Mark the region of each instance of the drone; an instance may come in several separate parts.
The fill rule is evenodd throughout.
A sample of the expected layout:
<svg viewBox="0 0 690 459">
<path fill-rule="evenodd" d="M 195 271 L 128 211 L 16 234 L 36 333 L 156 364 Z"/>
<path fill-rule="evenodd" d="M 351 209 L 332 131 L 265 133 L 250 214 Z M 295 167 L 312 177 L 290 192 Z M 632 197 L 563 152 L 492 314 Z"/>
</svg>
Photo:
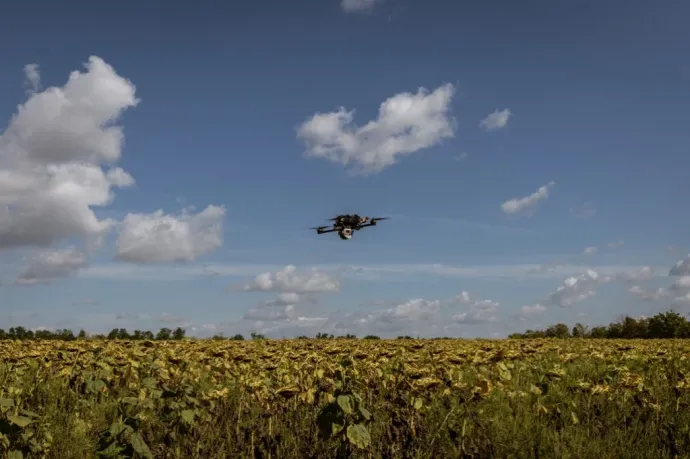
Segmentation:
<svg viewBox="0 0 690 459">
<path fill-rule="evenodd" d="M 309 228 L 316 230 L 317 234 L 321 234 L 333 232 L 337 232 L 340 239 L 345 240 L 351 239 L 353 235 L 353 231 L 358 231 L 365 227 L 376 226 L 378 221 L 388 219 L 388 217 L 361 217 L 356 214 L 352 215 L 346 214 L 329 219 L 329 220 L 334 222 L 332 226 L 322 226 Z"/>
</svg>

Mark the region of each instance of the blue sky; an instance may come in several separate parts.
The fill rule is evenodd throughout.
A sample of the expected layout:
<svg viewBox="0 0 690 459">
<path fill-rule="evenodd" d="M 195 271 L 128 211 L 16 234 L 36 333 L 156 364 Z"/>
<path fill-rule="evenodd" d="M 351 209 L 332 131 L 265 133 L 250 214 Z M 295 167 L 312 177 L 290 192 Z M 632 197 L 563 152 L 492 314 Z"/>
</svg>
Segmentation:
<svg viewBox="0 0 690 459">
<path fill-rule="evenodd" d="M 181 325 L 194 335 L 259 331 L 275 337 L 319 332 L 477 336 L 497 336 L 558 322 L 608 323 L 622 314 L 643 315 L 690 305 L 687 256 L 690 217 L 685 209 L 688 194 L 690 35 L 685 23 L 690 5 L 681 1 L 471 2 L 387 0 L 312 1 L 296 3 L 265 1 L 229 6 L 152 2 L 103 5 L 76 1 L 65 7 L 46 2 L 10 5 L 0 19 L 3 65 L 0 71 L 0 113 L 5 119 L 0 150 L 0 329 L 18 325 L 106 332 L 116 327 L 155 329 Z M 343 212 L 392 218 L 343 242 L 334 234 L 317 235 L 307 229 Z M 669 268 L 681 262 L 677 275 L 669 276 Z"/>
</svg>

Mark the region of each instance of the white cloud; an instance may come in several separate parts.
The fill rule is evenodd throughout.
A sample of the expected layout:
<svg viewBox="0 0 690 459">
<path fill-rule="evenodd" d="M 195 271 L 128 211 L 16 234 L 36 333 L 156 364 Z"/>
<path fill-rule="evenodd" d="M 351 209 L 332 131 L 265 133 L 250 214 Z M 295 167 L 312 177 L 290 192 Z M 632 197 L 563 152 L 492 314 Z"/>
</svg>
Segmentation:
<svg viewBox="0 0 690 459">
<path fill-rule="evenodd" d="M 560 279 L 566 276 L 582 274 L 583 265 L 563 263 L 547 269 L 541 264 L 505 264 L 459 265 L 429 264 L 420 263 L 396 264 L 379 263 L 345 267 L 341 264 L 318 264 L 305 266 L 299 269 L 306 272 L 315 270 L 323 274 L 348 277 L 362 281 L 384 281 L 416 282 L 424 279 L 423 275 L 462 279 L 489 279 L 499 281 L 514 281 L 528 279 Z M 232 263 L 220 263 L 161 266 L 152 266 L 123 263 L 93 264 L 79 272 L 79 277 L 117 281 L 174 281 L 206 277 L 210 271 L 219 276 L 254 276 L 263 273 L 271 279 L 273 275 L 265 272 L 283 270 L 285 266 Z M 594 267 L 599 274 L 625 277 L 630 273 L 645 267 L 637 265 L 598 265 Z M 657 266 L 654 270 L 666 270 L 664 266 Z M 243 289 L 242 285 L 236 288 Z"/>
<path fill-rule="evenodd" d="M 40 89 L 40 79 L 39 66 L 36 64 L 28 64 L 24 67 L 24 71 L 26 79 L 26 85 L 30 87 L 27 92 L 30 95 L 34 93 Z"/>
<path fill-rule="evenodd" d="M 448 114 L 452 97 L 455 90 L 452 84 L 443 84 L 430 93 L 424 88 L 419 88 L 416 94 L 406 92 L 397 94 L 384 101 L 379 108 L 378 119 L 370 121 L 360 128 L 353 124 L 354 110 L 349 111 L 342 107 L 333 112 L 315 114 L 298 127 L 297 135 L 306 145 L 306 156 L 322 158 L 347 166 L 353 164 L 352 172 L 364 174 L 377 173 L 395 163 L 398 156 L 410 154 L 437 145 L 445 138 L 454 138 L 454 121 Z"/>
<path fill-rule="evenodd" d="M 78 269 L 69 269 L 70 264 L 84 266 L 77 259 L 51 247 L 66 241 L 84 244 L 84 258 L 101 246 L 105 236 L 119 223 L 111 218 L 98 219 L 93 209 L 113 203 L 115 189 L 134 186 L 135 180 L 129 173 L 114 164 L 121 158 L 124 141 L 123 128 L 119 123 L 124 112 L 140 104 L 134 84 L 120 75 L 100 57 L 90 56 L 83 72 L 73 71 L 63 87 L 53 86 L 39 92 L 41 85 L 37 63 L 25 66 L 26 83 L 30 88 L 26 102 L 20 106 L 0 137 L 0 250 L 18 249 L 39 250 L 35 267 L 20 275 L 18 282 L 28 284 L 39 278 L 35 273 L 51 272 L 48 280 L 64 277 L 56 272 L 74 274 Z M 193 260 L 200 253 L 208 252 L 220 244 L 218 232 L 209 220 L 225 211 L 221 208 L 210 206 L 207 210 L 193 217 L 184 216 L 178 218 L 155 213 L 151 215 L 129 214 L 125 219 L 120 236 L 119 253 L 122 259 L 144 261 L 151 259 L 162 261 Z M 157 217 L 160 223 L 155 243 L 142 234 L 147 222 L 153 224 Z M 199 235 L 193 231 L 207 222 L 212 229 Z M 167 243 L 166 254 L 156 251 L 156 247 Z M 60 253 L 64 263 L 57 262 Z"/>
<path fill-rule="evenodd" d="M 40 252 L 31 257 L 28 267 L 21 272 L 16 279 L 15 284 L 20 285 L 25 285 L 48 284 L 58 279 L 72 276 L 80 269 L 86 267 L 86 259 L 83 253 L 74 248 L 70 248 L 62 250 L 48 250 Z"/>
<path fill-rule="evenodd" d="M 579 302 L 581 302 L 595 295 L 596 290 L 601 284 L 613 281 L 616 277 L 603 275 L 591 269 L 587 269 L 585 273 L 577 276 L 570 276 L 564 280 L 563 284 L 557 288 L 554 292 L 550 293 L 544 301 L 538 302 L 542 305 L 548 304 L 563 307 L 568 307 Z"/>
<path fill-rule="evenodd" d="M 327 331 L 326 326 L 329 321 L 329 317 L 310 317 L 293 314 L 289 318 L 282 320 L 257 320 L 252 323 L 251 330 L 267 336 L 288 337 L 293 337 L 301 335 L 312 336 L 321 331 Z M 246 330 L 246 325 L 243 325 L 241 329 Z"/>
<path fill-rule="evenodd" d="M 224 207 L 220 206 L 209 205 L 206 209 L 195 214 L 185 208 L 179 216 L 164 214 L 162 209 L 150 214 L 129 213 L 122 223 L 116 244 L 117 250 L 117 258 L 124 261 L 143 263 L 152 262 L 190 262 L 219 248 L 223 244 L 222 223 L 226 212 Z"/>
<path fill-rule="evenodd" d="M 511 110 L 507 108 L 499 111 L 498 109 L 491 113 L 485 118 L 480 121 L 479 126 L 487 131 L 491 131 L 502 128 L 506 126 L 511 115 L 512 115 Z"/>
<path fill-rule="evenodd" d="M 673 290 L 675 290 L 690 289 L 690 275 L 680 276 L 670 287 Z"/>
<path fill-rule="evenodd" d="M 243 285 L 243 290 L 248 291 L 270 291 L 284 293 L 306 294 L 311 293 L 334 293 L 340 291 L 340 286 L 338 281 L 334 278 L 326 274 L 315 269 L 303 275 L 298 274 L 296 266 L 289 265 L 280 271 L 273 273 L 269 272 L 265 272 L 258 275 L 250 283 Z"/>
<path fill-rule="evenodd" d="M 358 13 L 371 11 L 376 3 L 382 2 L 384 0 L 341 0 L 340 4 L 343 11 L 347 13 Z"/>
<path fill-rule="evenodd" d="M 285 305 L 280 307 L 266 308 L 253 308 L 248 310 L 243 317 L 245 320 L 264 321 L 285 321 L 294 318 L 294 313 L 295 305 Z"/>
<path fill-rule="evenodd" d="M 91 57 L 86 65 L 86 72 L 72 72 L 64 87 L 51 87 L 39 93 L 31 93 L 27 101 L 20 106 L 0 138 L 0 249 L 23 247 L 46 247 L 69 238 L 84 238 L 89 245 L 96 245 L 115 222 L 109 219 L 99 220 L 91 208 L 108 204 L 113 200 L 112 188 L 132 185 L 134 181 L 123 169 L 115 168 L 106 171 L 101 168 L 101 163 L 112 163 L 120 159 L 123 137 L 122 128 L 115 124 L 125 110 L 138 104 L 133 84 L 116 73 L 113 68 L 98 57 Z M 27 77 L 32 88 L 39 88 L 38 66 L 31 65 L 26 68 Z"/>
<path fill-rule="evenodd" d="M 267 328 L 272 329 L 281 323 L 285 324 L 296 321 L 305 317 L 301 307 L 306 300 L 316 303 L 312 295 L 323 293 L 338 293 L 340 289 L 339 282 L 334 278 L 315 269 L 300 275 L 294 265 L 289 265 L 278 272 L 264 272 L 258 275 L 250 282 L 239 286 L 240 290 L 258 292 L 280 292 L 277 298 L 263 302 L 257 306 L 248 310 L 243 316 L 243 320 L 262 322 L 258 325 L 263 330 Z M 267 325 L 263 322 L 271 322 Z"/>
<path fill-rule="evenodd" d="M 277 299 L 266 301 L 265 303 L 266 305 L 275 306 L 281 306 L 294 305 L 299 303 L 302 299 L 300 294 L 292 292 L 286 292 L 278 295 Z"/>
<path fill-rule="evenodd" d="M 638 285 L 634 285 L 628 288 L 628 292 L 634 295 L 643 300 L 648 301 L 656 301 L 668 298 L 670 293 L 664 288 L 659 288 L 655 291 L 648 291 L 644 289 Z"/>
<path fill-rule="evenodd" d="M 496 321 L 496 314 L 500 306 L 498 302 L 476 298 L 468 292 L 464 291 L 453 298 L 442 300 L 432 300 L 420 298 L 406 300 L 390 306 L 371 311 L 347 314 L 334 321 L 334 328 L 337 333 L 352 333 L 358 335 L 374 334 L 393 335 L 399 334 L 418 335 L 427 335 L 431 333 L 443 334 L 447 332 L 447 327 L 456 327 L 460 325 L 474 325 L 490 323 Z"/>
<path fill-rule="evenodd" d="M 685 258 L 676 262 L 676 263 L 669 271 L 669 275 L 674 276 L 681 276 L 690 275 L 690 253 L 686 258 Z"/>
<path fill-rule="evenodd" d="M 591 255 L 597 253 L 598 249 L 598 248 L 593 246 L 589 246 L 584 249 L 583 254 L 587 255 Z"/>
<path fill-rule="evenodd" d="M 550 181 L 550 182 L 542 186 L 536 191 L 528 196 L 517 198 L 513 198 L 506 201 L 501 205 L 503 212 L 510 214 L 523 213 L 527 215 L 532 215 L 539 201 L 546 200 L 549 196 L 549 189 L 556 185 L 554 181 Z"/>
<path fill-rule="evenodd" d="M 469 310 L 460 312 L 453 314 L 452 318 L 453 322 L 463 324 L 477 324 L 496 320 L 495 314 L 498 310 L 500 306 L 500 303 L 489 300 L 475 300 L 470 302 Z"/>
<path fill-rule="evenodd" d="M 625 275 L 629 280 L 634 281 L 643 281 L 652 279 L 655 275 L 655 269 L 651 266 L 645 266 L 641 268 L 633 271 Z"/>
</svg>

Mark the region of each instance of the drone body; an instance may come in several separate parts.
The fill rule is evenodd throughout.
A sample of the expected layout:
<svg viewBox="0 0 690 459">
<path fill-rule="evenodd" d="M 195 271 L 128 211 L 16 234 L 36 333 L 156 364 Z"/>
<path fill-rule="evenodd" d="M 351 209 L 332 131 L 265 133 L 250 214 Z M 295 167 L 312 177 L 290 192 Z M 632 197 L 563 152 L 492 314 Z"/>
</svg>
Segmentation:
<svg viewBox="0 0 690 459">
<path fill-rule="evenodd" d="M 316 230 L 317 234 L 321 234 L 333 232 L 337 232 L 340 239 L 345 240 L 351 239 L 353 235 L 353 231 L 358 231 L 364 227 L 375 226 L 379 220 L 384 220 L 388 217 L 382 217 L 378 218 L 374 217 L 361 217 L 356 214 L 352 215 L 348 214 L 343 214 L 329 220 L 334 221 L 332 227 L 326 226 L 315 227 L 311 228 Z"/>
</svg>

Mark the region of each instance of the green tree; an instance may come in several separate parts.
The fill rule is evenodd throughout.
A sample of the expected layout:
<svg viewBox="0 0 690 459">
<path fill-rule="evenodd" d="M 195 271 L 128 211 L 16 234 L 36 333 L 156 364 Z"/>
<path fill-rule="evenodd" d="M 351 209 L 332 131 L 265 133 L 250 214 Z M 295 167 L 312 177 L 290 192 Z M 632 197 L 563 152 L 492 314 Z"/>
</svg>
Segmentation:
<svg viewBox="0 0 690 459">
<path fill-rule="evenodd" d="M 170 340 L 172 332 L 169 328 L 161 328 L 156 336 L 156 340 Z"/>
<path fill-rule="evenodd" d="M 566 338 L 570 337 L 570 332 L 569 328 L 566 324 L 560 323 L 555 325 L 549 326 L 546 331 L 546 336 L 556 338 Z"/>
<path fill-rule="evenodd" d="M 576 323 L 572 330 L 572 337 L 577 338 L 584 338 L 587 334 L 587 327 L 581 323 Z"/>
<path fill-rule="evenodd" d="M 182 340 L 185 336 L 186 332 L 183 328 L 179 327 L 177 327 L 172 334 L 172 339 L 175 340 Z"/>
<path fill-rule="evenodd" d="M 675 311 L 668 311 L 668 312 L 658 314 L 649 319 L 649 326 L 648 324 L 649 336 L 652 338 L 676 338 L 687 337 L 689 329 L 687 320 Z"/>
</svg>

